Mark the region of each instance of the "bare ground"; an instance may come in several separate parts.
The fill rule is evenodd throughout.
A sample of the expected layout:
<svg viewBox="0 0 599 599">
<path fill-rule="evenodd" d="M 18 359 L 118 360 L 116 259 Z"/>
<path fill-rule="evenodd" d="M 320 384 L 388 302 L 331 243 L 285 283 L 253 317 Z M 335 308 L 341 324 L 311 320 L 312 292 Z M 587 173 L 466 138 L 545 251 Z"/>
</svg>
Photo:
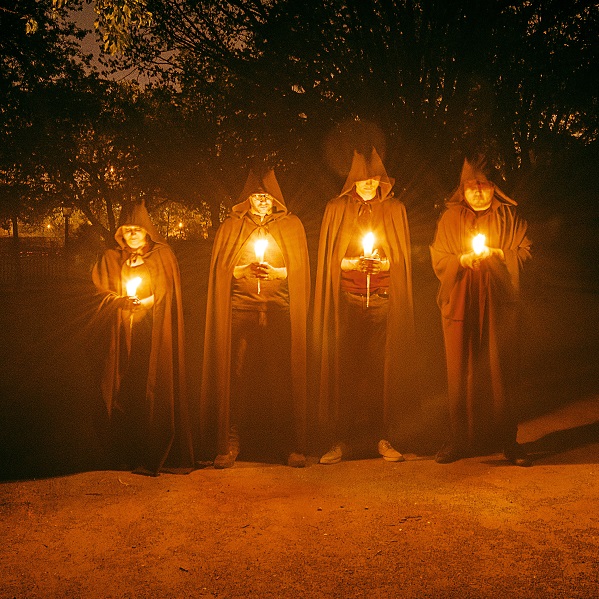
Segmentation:
<svg viewBox="0 0 599 599">
<path fill-rule="evenodd" d="M 37 480 L 6 482 L 0 487 L 1 539 L 0 586 L 2 599 L 98 598 L 258 597 L 263 598 L 377 597 L 460 598 L 505 597 L 515 598 L 594 597 L 599 587 L 599 439 L 597 433 L 599 406 L 596 398 L 574 403 L 522 425 L 519 438 L 537 458 L 533 468 L 512 467 L 498 455 L 480 457 L 442 466 L 429 457 L 410 455 L 405 463 L 387 463 L 379 459 L 349 461 L 333 466 L 311 465 L 304 469 L 242 461 L 226 472 L 208 468 L 183 476 L 164 474 L 157 478 L 140 477 L 127 472 L 94 471 Z"/>
</svg>

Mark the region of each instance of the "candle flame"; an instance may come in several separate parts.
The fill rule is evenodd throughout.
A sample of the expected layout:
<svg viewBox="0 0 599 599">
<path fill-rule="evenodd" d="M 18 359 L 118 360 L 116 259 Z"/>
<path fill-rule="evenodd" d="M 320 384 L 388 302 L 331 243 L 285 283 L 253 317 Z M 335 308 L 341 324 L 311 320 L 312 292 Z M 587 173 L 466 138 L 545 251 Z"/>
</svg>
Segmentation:
<svg viewBox="0 0 599 599">
<path fill-rule="evenodd" d="M 365 235 L 363 239 L 363 243 L 364 257 L 370 257 L 373 252 L 374 240 L 374 236 L 372 232 L 370 232 Z"/>
<path fill-rule="evenodd" d="M 475 254 L 478 255 L 482 254 L 486 248 L 486 237 L 483 233 L 479 233 L 473 237 L 472 242 L 472 247 Z"/>
<path fill-rule="evenodd" d="M 264 257 L 265 251 L 268 245 L 268 240 L 264 238 L 260 238 L 255 241 L 254 246 L 255 253 L 257 261 L 261 263 L 264 261 Z"/>
<path fill-rule="evenodd" d="M 126 282 L 126 287 L 127 295 L 131 297 L 136 297 L 137 290 L 142 281 L 141 277 L 135 277 Z"/>
</svg>

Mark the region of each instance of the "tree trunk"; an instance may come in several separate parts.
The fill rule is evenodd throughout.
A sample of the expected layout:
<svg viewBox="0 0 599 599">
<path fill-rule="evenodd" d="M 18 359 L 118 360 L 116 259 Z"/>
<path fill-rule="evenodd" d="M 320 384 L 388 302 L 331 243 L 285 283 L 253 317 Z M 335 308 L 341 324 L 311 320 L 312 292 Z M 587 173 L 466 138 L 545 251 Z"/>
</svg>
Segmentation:
<svg viewBox="0 0 599 599">
<path fill-rule="evenodd" d="M 18 218 L 15 214 L 11 217 L 12 227 L 12 236 L 15 246 L 18 246 L 19 242 L 19 233 Z"/>
</svg>

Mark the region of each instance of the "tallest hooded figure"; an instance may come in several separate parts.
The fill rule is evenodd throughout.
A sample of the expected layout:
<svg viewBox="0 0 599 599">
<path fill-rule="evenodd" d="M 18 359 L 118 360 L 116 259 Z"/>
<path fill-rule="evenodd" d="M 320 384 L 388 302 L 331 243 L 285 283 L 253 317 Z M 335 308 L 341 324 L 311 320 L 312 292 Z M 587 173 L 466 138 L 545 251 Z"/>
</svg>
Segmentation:
<svg viewBox="0 0 599 599">
<path fill-rule="evenodd" d="M 477 452 L 503 450 L 506 458 L 514 464 L 522 466 L 530 465 L 530 460 L 516 442 L 517 432 L 513 395 L 516 372 L 519 295 L 519 276 L 522 263 L 531 257 L 526 222 L 517 215 L 514 202 L 490 182 L 485 175 L 482 162 L 474 163 L 465 160 L 459 185 L 440 218 L 431 250 L 433 268 L 440 281 L 438 301 L 442 316 L 447 368 L 450 427 L 448 443 L 437 453 L 436 462 L 449 463 Z"/>
<path fill-rule="evenodd" d="M 218 454 L 214 462 L 216 468 L 232 467 L 240 450 L 252 449 L 255 455 L 266 455 L 274 450 L 285 453 L 289 466 L 300 467 L 305 465 L 306 426 L 306 321 L 310 292 L 309 264 L 305 232 L 300 220 L 288 211 L 273 170 L 260 177 L 251 171 L 239 200 L 217 231 L 212 252 L 208 292 L 201 400 L 201 421 L 204 449 L 217 450 Z"/>
<path fill-rule="evenodd" d="M 414 367 L 414 331 L 409 230 L 405 207 L 391 192 L 394 180 L 389 177 L 374 147 L 369 156 L 354 152 L 351 169 L 340 195 L 328 202 L 321 227 L 314 307 L 314 344 L 319 375 L 317 399 L 321 440 L 334 444 L 320 460 L 322 464 L 335 464 L 350 453 L 350 444 L 360 447 L 362 454 L 378 452 L 386 461 L 402 461 L 404 456 L 392 446 L 391 441 L 405 443 L 415 411 Z"/>
</svg>

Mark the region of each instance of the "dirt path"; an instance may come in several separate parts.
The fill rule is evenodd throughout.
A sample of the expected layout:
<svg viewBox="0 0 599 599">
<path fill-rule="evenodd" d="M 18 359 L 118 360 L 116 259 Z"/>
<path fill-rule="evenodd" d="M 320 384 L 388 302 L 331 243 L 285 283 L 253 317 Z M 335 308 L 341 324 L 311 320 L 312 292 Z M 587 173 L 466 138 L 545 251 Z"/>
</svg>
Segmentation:
<svg viewBox="0 0 599 599">
<path fill-rule="evenodd" d="M 161 599 L 189 597 L 330 598 L 362 597 L 467 598 L 505 597 L 525 599 L 562 597 L 587 599 L 595 595 L 599 584 L 599 435 L 599 403 L 596 398 L 573 404 L 522 425 L 520 438 L 537 457 L 537 464 L 527 470 L 508 465 L 500 455 L 473 458 L 441 467 L 431 459 L 409 456 L 405 463 L 390 464 L 378 459 L 352 461 L 329 467 L 313 464 L 300 471 L 283 466 L 241 462 L 229 471 L 199 470 L 187 476 L 163 475 L 155 479 L 114 471 L 89 472 L 61 477 L 0 484 L 0 589 L 0 599 L 111 598 Z"/>
</svg>

